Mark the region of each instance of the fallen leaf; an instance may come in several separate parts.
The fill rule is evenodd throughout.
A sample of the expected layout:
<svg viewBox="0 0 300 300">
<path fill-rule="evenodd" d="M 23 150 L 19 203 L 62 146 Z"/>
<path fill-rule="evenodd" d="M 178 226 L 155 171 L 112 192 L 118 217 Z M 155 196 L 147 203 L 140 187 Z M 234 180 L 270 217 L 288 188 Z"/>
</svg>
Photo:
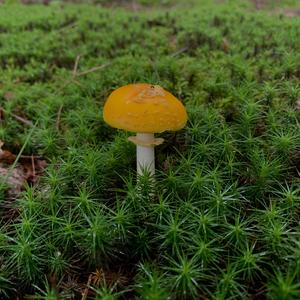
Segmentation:
<svg viewBox="0 0 300 300">
<path fill-rule="evenodd" d="M 7 176 L 6 183 L 8 186 L 8 191 L 7 191 L 9 199 L 10 198 L 15 198 L 21 191 L 26 181 L 26 178 L 22 169 L 20 168 L 15 168 L 11 172 L 9 168 L 6 168 L 0 165 L 0 174 L 1 178 L 6 178 Z"/>
<path fill-rule="evenodd" d="M 0 139 L 0 178 L 7 178 L 6 182 L 4 183 L 8 185 L 8 195 L 10 198 L 13 197 L 15 198 L 22 190 L 26 182 L 33 184 L 37 182 L 39 178 L 42 174 L 47 165 L 46 161 L 42 159 L 38 156 L 21 156 L 19 160 L 14 169 L 11 170 L 11 165 L 16 161 L 16 155 L 7 150 L 2 149 L 4 143 Z"/>
</svg>

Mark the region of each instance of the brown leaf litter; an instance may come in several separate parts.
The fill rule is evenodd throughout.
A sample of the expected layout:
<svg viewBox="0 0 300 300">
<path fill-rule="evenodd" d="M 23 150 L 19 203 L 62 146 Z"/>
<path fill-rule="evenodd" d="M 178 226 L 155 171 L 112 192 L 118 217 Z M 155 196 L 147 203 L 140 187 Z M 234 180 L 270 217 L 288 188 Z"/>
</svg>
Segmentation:
<svg viewBox="0 0 300 300">
<path fill-rule="evenodd" d="M 41 158 L 42 157 L 32 155 L 28 156 L 21 155 L 17 163 L 15 163 L 17 156 L 8 150 L 3 150 L 2 148 L 4 144 L 0 139 L 0 178 L 6 181 L 4 183 L 8 185 L 8 189 L 7 194 L 8 198 L 14 198 L 21 192 L 24 187 L 25 183 L 35 184 L 38 180 L 43 171 L 47 165 L 46 161 Z M 14 163 L 16 165 L 13 167 Z"/>
</svg>

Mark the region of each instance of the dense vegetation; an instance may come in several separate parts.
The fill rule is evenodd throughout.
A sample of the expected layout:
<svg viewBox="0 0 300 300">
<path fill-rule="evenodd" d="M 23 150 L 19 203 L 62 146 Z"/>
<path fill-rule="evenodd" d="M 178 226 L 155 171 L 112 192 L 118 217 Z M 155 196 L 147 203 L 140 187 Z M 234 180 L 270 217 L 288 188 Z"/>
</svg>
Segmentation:
<svg viewBox="0 0 300 300">
<path fill-rule="evenodd" d="M 2 181 L 0 199 L 1 226 L 0 237 L 0 298 L 13 299 L 35 294 L 35 299 L 242 299 L 300 299 L 300 293 L 300 172 L 300 81 L 300 19 L 287 17 L 275 10 L 257 12 L 250 3 L 214 3 L 200 0 L 198 4 L 179 5 L 167 0 L 165 6 L 138 10 L 102 8 L 98 6 L 64 5 L 57 3 L 47 6 L 0 5 L 0 139 L 5 143 L 3 149 L 20 156 L 18 163 L 2 162 L 2 168 L 21 165 L 21 155 L 38 155 L 47 161 L 47 168 L 35 184 L 29 180 L 22 193 L 12 196 L 11 187 Z M 167 141 L 156 148 L 157 170 L 155 188 L 146 173 L 141 179 L 136 188 L 135 146 L 126 140 L 129 133 L 112 129 L 102 121 L 102 109 L 105 99 L 114 88 L 133 82 L 147 82 L 161 85 L 183 100 L 189 114 L 189 123 L 181 132 L 160 134 Z"/>
</svg>

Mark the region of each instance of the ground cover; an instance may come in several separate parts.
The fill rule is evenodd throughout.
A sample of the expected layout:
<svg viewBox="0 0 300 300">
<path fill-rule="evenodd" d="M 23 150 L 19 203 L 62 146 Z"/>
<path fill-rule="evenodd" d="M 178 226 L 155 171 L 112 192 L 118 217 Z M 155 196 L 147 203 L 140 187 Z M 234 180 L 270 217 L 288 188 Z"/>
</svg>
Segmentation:
<svg viewBox="0 0 300 300">
<path fill-rule="evenodd" d="M 67 299 L 300 299 L 300 293 L 300 210 L 300 122 L 300 18 L 285 16 L 284 10 L 297 2 L 284 1 L 282 11 L 266 2 L 259 12 L 254 4 L 243 1 L 201 1 L 188 2 L 170 1 L 159 7 L 159 1 L 149 10 L 149 1 L 112 9 L 111 5 L 100 6 L 53 3 L 48 6 L 0 5 L 0 173 L 2 177 L 0 192 L 1 227 L 0 232 L 0 297 L 6 299 Z M 157 177 L 154 198 L 152 182 L 146 174 L 140 180 L 141 187 L 137 190 L 135 168 L 135 146 L 127 141 L 128 133 L 111 129 L 102 119 L 102 104 L 113 89 L 131 82 L 146 82 L 158 84 L 169 90 L 185 103 L 189 116 L 188 125 L 181 132 L 160 134 L 167 141 L 156 148 Z"/>
</svg>

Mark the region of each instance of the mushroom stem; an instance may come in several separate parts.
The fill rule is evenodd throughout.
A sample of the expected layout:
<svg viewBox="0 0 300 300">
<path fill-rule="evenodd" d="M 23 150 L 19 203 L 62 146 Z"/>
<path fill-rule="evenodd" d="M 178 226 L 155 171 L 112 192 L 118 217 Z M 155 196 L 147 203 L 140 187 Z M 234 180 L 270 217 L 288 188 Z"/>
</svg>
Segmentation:
<svg viewBox="0 0 300 300">
<path fill-rule="evenodd" d="M 136 138 L 138 140 L 142 142 L 141 144 L 137 144 L 137 173 L 138 175 L 142 175 L 143 171 L 146 170 L 152 175 L 156 174 L 155 173 L 155 169 L 154 148 L 154 134 L 152 133 L 137 133 Z"/>
</svg>

